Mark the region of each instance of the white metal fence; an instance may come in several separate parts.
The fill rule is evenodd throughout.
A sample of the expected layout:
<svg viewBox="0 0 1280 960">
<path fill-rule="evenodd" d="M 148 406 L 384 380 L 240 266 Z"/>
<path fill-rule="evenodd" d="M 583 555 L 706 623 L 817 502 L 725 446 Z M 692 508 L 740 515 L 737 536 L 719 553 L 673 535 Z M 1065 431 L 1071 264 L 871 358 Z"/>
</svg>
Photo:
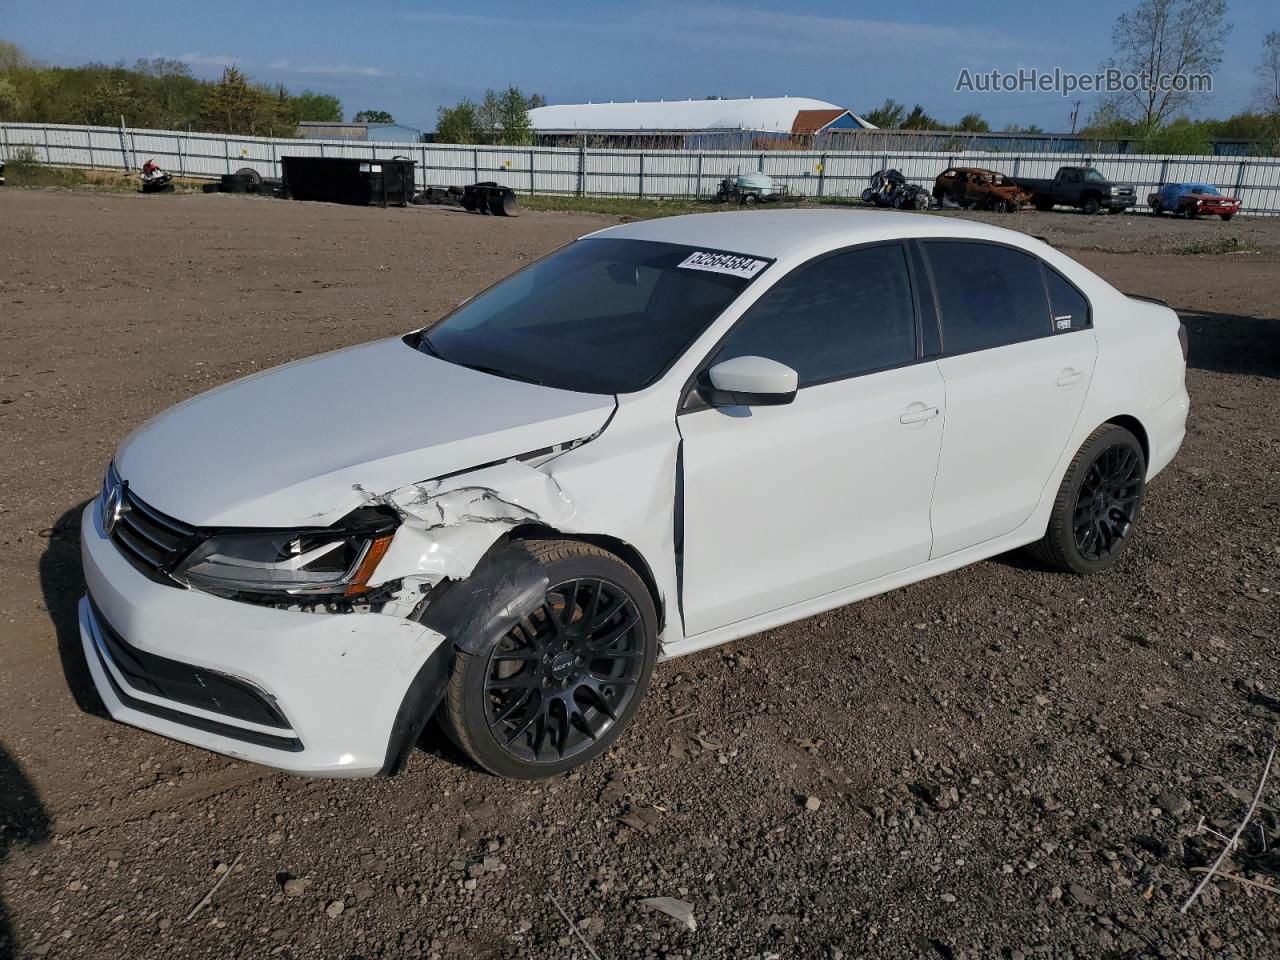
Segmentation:
<svg viewBox="0 0 1280 960">
<path fill-rule="evenodd" d="M 1117 154 L 1110 155 L 913 152 L 696 151 L 484 146 L 249 137 L 190 132 L 103 127 L 0 123 L 0 160 L 30 153 L 38 162 L 77 167 L 137 170 L 149 157 L 181 176 L 214 178 L 248 166 L 269 177 L 280 177 L 280 156 L 333 156 L 375 160 L 403 156 L 415 160 L 417 184 L 461 185 L 491 179 L 522 193 L 660 197 L 691 197 L 713 195 L 722 177 L 761 170 L 797 194 L 813 197 L 857 197 L 875 170 L 895 166 L 910 180 L 927 186 L 947 165 L 989 166 L 1014 177 L 1051 177 L 1059 165 L 1091 163 L 1114 181 L 1135 183 L 1141 204 L 1149 191 L 1166 182 L 1203 181 L 1241 198 L 1243 213 L 1280 216 L 1280 158 Z"/>
</svg>

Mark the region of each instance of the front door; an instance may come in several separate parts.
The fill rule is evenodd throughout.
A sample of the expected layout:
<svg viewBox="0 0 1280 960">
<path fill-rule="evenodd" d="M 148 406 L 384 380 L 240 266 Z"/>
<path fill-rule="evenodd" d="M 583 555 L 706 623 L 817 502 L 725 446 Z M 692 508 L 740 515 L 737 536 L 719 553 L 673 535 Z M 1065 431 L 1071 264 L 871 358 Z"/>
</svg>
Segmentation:
<svg viewBox="0 0 1280 960">
<path fill-rule="evenodd" d="M 944 383 L 935 361 L 919 359 L 914 301 L 903 247 L 893 242 L 843 251 L 801 266 L 770 289 L 739 322 L 708 365 L 745 354 L 767 357 L 796 368 L 800 384 L 796 399 L 790 405 L 685 409 L 677 419 L 683 442 L 683 608 L 686 635 L 695 635 L 864 582 L 928 560 L 931 543 L 929 507 L 943 434 Z"/>
</svg>

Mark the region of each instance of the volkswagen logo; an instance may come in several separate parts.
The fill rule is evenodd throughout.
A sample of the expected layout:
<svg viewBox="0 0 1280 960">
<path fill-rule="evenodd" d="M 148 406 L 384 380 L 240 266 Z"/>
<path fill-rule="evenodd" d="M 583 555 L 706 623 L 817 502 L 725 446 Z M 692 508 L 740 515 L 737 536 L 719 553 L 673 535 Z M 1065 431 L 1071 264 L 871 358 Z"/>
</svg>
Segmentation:
<svg viewBox="0 0 1280 960">
<path fill-rule="evenodd" d="M 102 513 L 103 527 L 105 534 L 109 537 L 120 519 L 127 509 L 124 499 L 125 485 L 123 481 L 116 481 L 107 489 L 103 502 Z"/>
</svg>

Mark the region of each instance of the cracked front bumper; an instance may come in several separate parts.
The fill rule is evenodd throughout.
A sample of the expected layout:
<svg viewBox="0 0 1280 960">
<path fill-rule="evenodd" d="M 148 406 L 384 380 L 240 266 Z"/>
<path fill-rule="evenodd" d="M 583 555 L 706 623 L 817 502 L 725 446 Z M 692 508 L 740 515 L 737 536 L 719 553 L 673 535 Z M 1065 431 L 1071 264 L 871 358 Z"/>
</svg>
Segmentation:
<svg viewBox="0 0 1280 960">
<path fill-rule="evenodd" d="M 412 681 L 444 637 L 414 621 L 373 613 L 302 613 L 257 606 L 155 582 L 131 565 L 102 531 L 97 500 L 82 515 L 82 559 L 89 594 L 80 603 L 80 632 L 89 669 L 108 711 L 117 720 L 223 754 L 300 774 L 349 777 L 371 775 L 385 768 L 396 718 Z"/>
</svg>

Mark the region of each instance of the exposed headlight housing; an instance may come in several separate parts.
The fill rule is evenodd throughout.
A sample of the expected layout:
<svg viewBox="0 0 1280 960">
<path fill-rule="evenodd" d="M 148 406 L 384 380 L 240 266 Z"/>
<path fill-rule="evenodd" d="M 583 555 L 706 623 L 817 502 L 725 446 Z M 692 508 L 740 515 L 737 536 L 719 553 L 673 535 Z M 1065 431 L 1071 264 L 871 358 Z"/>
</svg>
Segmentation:
<svg viewBox="0 0 1280 960">
<path fill-rule="evenodd" d="M 242 594 L 309 597 L 317 600 L 358 597 L 368 590 L 368 581 L 391 543 L 394 523 L 387 521 L 370 525 L 344 526 L 340 529 L 284 530 L 214 533 L 190 553 L 170 574 L 175 580 L 197 589 L 223 596 Z"/>
</svg>

